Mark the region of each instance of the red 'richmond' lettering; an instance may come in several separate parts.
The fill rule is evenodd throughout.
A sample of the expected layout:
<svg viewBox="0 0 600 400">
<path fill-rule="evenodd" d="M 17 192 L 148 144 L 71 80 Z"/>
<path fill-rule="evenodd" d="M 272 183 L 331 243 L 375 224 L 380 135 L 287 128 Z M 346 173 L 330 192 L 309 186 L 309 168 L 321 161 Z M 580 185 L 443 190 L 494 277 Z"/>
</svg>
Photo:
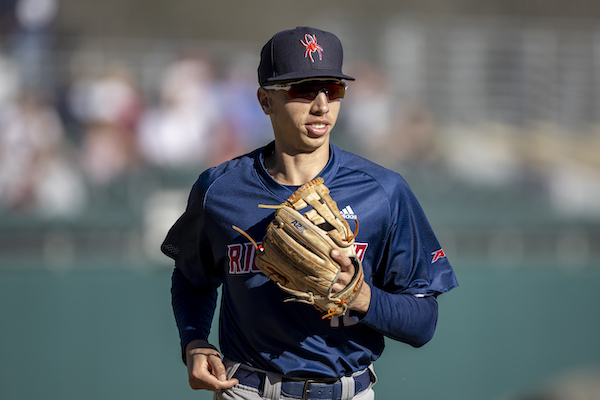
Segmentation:
<svg viewBox="0 0 600 400">
<path fill-rule="evenodd" d="M 245 243 L 243 244 L 234 244 L 228 245 L 229 273 L 231 275 L 254 273 L 261 272 L 255 265 L 254 261 L 256 253 L 256 249 L 252 243 Z M 369 243 L 354 243 L 355 251 L 360 261 L 362 261 Z"/>
<path fill-rule="evenodd" d="M 238 274 L 242 270 L 241 265 L 241 260 L 243 252 L 241 244 L 233 244 L 228 246 L 229 270 L 229 274 Z"/>
</svg>

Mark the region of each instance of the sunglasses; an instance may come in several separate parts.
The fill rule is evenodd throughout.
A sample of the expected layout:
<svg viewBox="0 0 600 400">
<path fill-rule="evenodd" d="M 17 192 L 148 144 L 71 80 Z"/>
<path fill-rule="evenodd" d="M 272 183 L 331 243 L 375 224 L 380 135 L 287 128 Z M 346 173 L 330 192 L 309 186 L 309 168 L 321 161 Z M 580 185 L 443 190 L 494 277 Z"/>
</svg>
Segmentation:
<svg viewBox="0 0 600 400">
<path fill-rule="evenodd" d="M 346 90 L 348 86 L 346 83 L 337 81 L 333 82 L 312 80 L 308 81 L 285 84 L 276 84 L 262 87 L 265 89 L 278 90 L 282 90 L 286 91 L 287 95 L 290 99 L 302 99 L 312 101 L 322 92 L 325 93 L 329 101 L 338 100 L 344 98 Z"/>
</svg>

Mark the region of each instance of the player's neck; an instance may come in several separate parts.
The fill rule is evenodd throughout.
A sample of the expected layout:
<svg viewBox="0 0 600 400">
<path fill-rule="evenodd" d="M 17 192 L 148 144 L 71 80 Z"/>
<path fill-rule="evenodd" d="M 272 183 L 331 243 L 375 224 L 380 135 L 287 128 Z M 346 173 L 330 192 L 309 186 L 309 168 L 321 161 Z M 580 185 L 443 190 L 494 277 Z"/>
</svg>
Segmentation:
<svg viewBox="0 0 600 400">
<path fill-rule="evenodd" d="M 315 178 L 323 169 L 327 165 L 329 158 L 329 148 L 328 146 L 316 151 L 305 153 L 297 153 L 291 154 L 287 152 L 278 152 L 277 149 L 270 155 L 265 158 L 265 167 L 274 180 L 282 185 L 295 186 L 301 185 Z"/>
</svg>

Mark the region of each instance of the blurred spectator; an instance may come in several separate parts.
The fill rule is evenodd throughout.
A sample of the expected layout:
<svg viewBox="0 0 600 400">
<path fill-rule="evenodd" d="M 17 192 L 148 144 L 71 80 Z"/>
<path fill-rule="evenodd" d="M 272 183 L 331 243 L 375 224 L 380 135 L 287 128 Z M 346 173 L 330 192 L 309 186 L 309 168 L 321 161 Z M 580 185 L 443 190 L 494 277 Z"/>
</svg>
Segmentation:
<svg viewBox="0 0 600 400">
<path fill-rule="evenodd" d="M 49 61 L 51 56 L 52 25 L 56 16 L 58 8 L 58 0 L 17 0 L 15 14 L 17 23 L 17 27 L 13 41 L 13 56 L 18 63 L 25 84 L 28 89 L 38 90 L 44 89 L 48 92 L 53 89 L 53 75 L 43 73 L 43 69 L 50 65 Z"/>
<path fill-rule="evenodd" d="M 355 82 L 351 82 L 349 88 L 353 95 L 344 100 L 345 104 L 342 118 L 344 129 L 358 152 L 364 155 L 390 167 L 395 167 L 399 164 L 407 164 L 415 166 L 432 164 L 436 159 L 436 146 L 433 139 L 434 127 L 433 115 L 427 107 L 414 101 L 406 102 L 401 102 L 392 91 L 391 81 L 386 71 L 373 64 L 365 62 L 356 66 L 352 74 L 360 79 Z"/>
<path fill-rule="evenodd" d="M 37 212 L 51 216 L 70 216 L 80 211 L 85 204 L 85 191 L 82 179 L 77 172 L 75 164 L 71 162 L 70 149 L 64 138 L 63 126 L 55 110 L 36 93 L 25 93 L 0 114 L 0 204 L 3 208 L 16 212 Z"/>
<path fill-rule="evenodd" d="M 20 77 L 17 64 L 10 58 L 4 55 L 0 51 L 0 109 L 3 109 L 8 106 L 19 93 L 20 89 Z"/>
<path fill-rule="evenodd" d="M 224 114 L 224 118 L 229 128 L 220 141 L 223 150 L 218 159 L 213 160 L 212 165 L 245 153 L 272 140 L 270 120 L 266 118 L 258 102 L 256 95 L 258 87 L 256 73 L 255 58 L 249 60 L 239 62 L 234 65 L 225 78 L 218 86 L 218 91 L 220 98 L 221 109 Z"/>
<path fill-rule="evenodd" d="M 392 123 L 393 129 L 389 130 L 387 137 L 381 138 L 378 144 L 377 153 L 381 155 L 383 162 L 393 165 L 400 163 L 413 166 L 424 166 L 433 164 L 439 162 L 438 145 L 435 140 L 434 134 L 435 124 L 433 116 L 429 108 L 421 104 L 415 103 L 398 105 Z"/>
<path fill-rule="evenodd" d="M 67 96 L 70 111 L 80 123 L 82 131 L 81 150 L 81 163 L 84 171 L 90 182 L 95 185 L 104 185 L 109 184 L 137 166 L 139 162 L 136 132 L 138 120 L 143 109 L 141 97 L 134 79 L 128 68 L 116 63 L 108 67 L 106 72 L 97 76 L 82 75 L 75 80 Z"/>
<path fill-rule="evenodd" d="M 87 178 L 92 185 L 101 186 L 109 185 L 132 169 L 135 158 L 132 153 L 132 149 L 128 142 L 127 133 L 118 125 L 103 121 L 92 122 L 86 126 L 83 141 L 81 147 L 81 164 L 84 172 Z"/>
<path fill-rule="evenodd" d="M 160 99 L 158 105 L 147 110 L 143 116 L 139 131 L 139 148 L 145 160 L 151 164 L 163 167 L 186 168 L 207 164 L 211 153 L 214 149 L 216 131 L 220 124 L 224 124 L 213 81 L 213 66 L 210 60 L 203 55 L 188 55 L 177 60 L 167 69 L 160 84 Z"/>
<path fill-rule="evenodd" d="M 379 159 L 378 149 L 380 149 L 390 134 L 392 127 L 394 108 L 394 100 L 389 90 L 386 74 L 378 67 L 369 63 L 365 63 L 355 66 L 351 74 L 358 79 L 354 82 L 350 82 L 348 90 L 352 92 L 352 96 L 344 99 L 344 109 L 340 117 L 345 133 L 352 142 L 359 154 Z"/>
<path fill-rule="evenodd" d="M 11 36 L 16 28 L 17 24 L 15 12 L 16 8 L 16 5 L 19 0 L 2 0 L 0 3 L 0 37 L 5 36 Z"/>
</svg>

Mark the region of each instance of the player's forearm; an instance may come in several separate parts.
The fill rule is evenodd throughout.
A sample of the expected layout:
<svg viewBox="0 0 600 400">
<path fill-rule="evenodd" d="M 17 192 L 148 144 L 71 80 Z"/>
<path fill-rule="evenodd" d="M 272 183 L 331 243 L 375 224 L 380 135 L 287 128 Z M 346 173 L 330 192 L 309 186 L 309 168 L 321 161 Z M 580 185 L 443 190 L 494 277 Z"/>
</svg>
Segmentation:
<svg viewBox="0 0 600 400">
<path fill-rule="evenodd" d="M 418 348 L 431 340 L 435 331 L 438 314 L 438 306 L 435 297 L 416 297 L 410 294 L 390 294 L 376 288 L 371 288 L 371 303 L 367 315 L 361 321 L 372 328 L 393 339 L 401 341 Z"/>
<path fill-rule="evenodd" d="M 187 279 L 180 270 L 175 269 L 172 278 L 172 286 L 171 290 L 173 311 L 180 334 L 182 349 L 191 341 L 199 339 L 207 339 L 209 334 L 216 306 L 217 290 L 204 292 L 193 286 Z"/>
</svg>

